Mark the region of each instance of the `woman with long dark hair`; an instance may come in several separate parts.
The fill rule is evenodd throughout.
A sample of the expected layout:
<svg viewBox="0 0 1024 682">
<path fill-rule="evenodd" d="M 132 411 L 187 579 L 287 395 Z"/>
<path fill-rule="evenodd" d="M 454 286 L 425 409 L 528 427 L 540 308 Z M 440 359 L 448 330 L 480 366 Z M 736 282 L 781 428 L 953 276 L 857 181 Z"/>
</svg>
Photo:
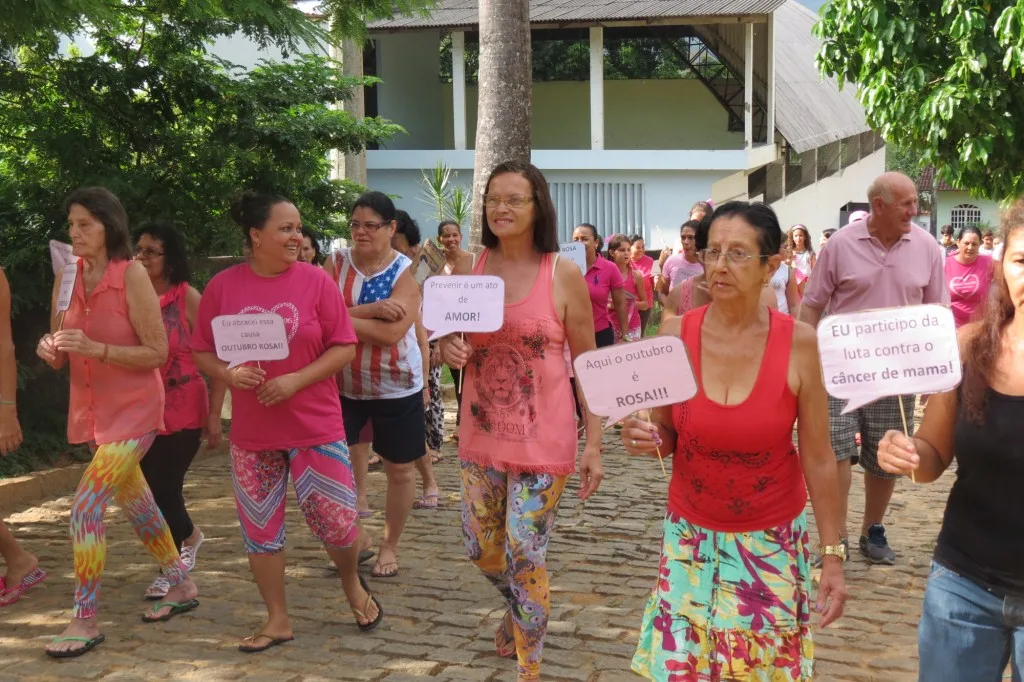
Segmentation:
<svg viewBox="0 0 1024 682">
<path fill-rule="evenodd" d="M 460 454 L 463 488 L 463 530 L 469 556 L 501 594 L 508 608 L 495 633 L 495 647 L 500 656 L 518 658 L 518 681 L 538 679 L 550 608 L 550 594 L 546 564 L 547 546 L 568 476 L 575 470 L 578 448 L 563 348 L 567 341 L 573 358 L 595 347 L 590 297 L 576 264 L 558 259 L 557 216 L 544 175 L 532 164 L 509 162 L 496 166 L 484 187 L 482 215 L 482 253 L 473 269 L 454 273 L 498 276 L 505 281 L 504 325 L 496 332 L 446 336 L 441 351 L 448 365 L 466 369 L 464 398 L 469 408 L 461 427 Z M 588 413 L 587 439 L 579 465 L 581 500 L 595 493 L 602 479 L 600 418 Z"/>
<path fill-rule="evenodd" d="M 888 474 L 913 475 L 918 485 L 936 481 L 956 459 L 958 465 L 935 548 L 919 628 L 919 680 L 1000 680 L 1009 661 L 1014 680 L 1020 680 L 1024 666 L 1024 620 L 1021 616 L 1024 593 L 1024 517 L 1020 512 L 1019 494 L 1024 485 L 1024 366 L 1020 353 L 1024 338 L 1024 202 L 1019 199 L 1003 216 L 1004 251 L 999 275 L 982 318 L 959 329 L 963 380 L 959 388 L 929 397 L 922 422 L 912 439 L 897 431 L 887 431 L 878 446 L 878 463 Z"/>
<path fill-rule="evenodd" d="M 787 235 L 786 242 L 790 255 L 790 264 L 794 272 L 798 293 L 802 295 L 805 286 L 816 263 L 816 255 L 811 241 L 809 232 L 805 226 L 801 224 L 792 226 Z"/>
<path fill-rule="evenodd" d="M 135 233 L 135 258 L 144 267 L 159 298 L 164 326 L 168 336 L 168 359 L 160 370 L 165 394 L 164 425 L 141 464 L 142 472 L 167 523 L 186 569 L 194 570 L 198 551 L 205 538 L 199 527 L 195 526 L 186 508 L 183 492 L 184 479 L 205 433 L 210 449 L 218 446 L 222 437 L 220 416 L 226 390 L 224 383 L 214 381 L 213 398 L 210 402 L 207 385 L 194 362 L 191 351 L 191 338 L 196 326 L 200 295 L 190 284 L 191 274 L 183 238 L 171 224 L 151 221 L 141 226 Z M 149 599 L 164 598 L 170 585 L 166 577 L 160 574 L 144 594 Z"/>
</svg>

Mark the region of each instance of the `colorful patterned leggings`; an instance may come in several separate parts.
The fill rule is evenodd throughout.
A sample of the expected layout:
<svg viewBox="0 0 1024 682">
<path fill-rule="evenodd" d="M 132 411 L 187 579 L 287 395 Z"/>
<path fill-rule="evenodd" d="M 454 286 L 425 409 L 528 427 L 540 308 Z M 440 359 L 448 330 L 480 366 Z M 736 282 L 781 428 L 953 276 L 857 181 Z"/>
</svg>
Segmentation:
<svg viewBox="0 0 1024 682">
<path fill-rule="evenodd" d="M 76 585 L 73 614 L 76 619 L 96 617 L 101 579 L 105 564 L 106 544 L 103 517 L 111 498 L 122 508 L 138 536 L 159 565 L 164 575 L 173 586 L 184 582 L 187 574 L 167 525 L 156 504 L 138 464 L 152 444 L 156 434 L 150 433 L 135 439 L 99 445 L 77 488 L 71 511 L 70 530 L 73 546 Z"/>
<path fill-rule="evenodd" d="M 550 610 L 549 584 L 546 568 L 546 550 L 559 502 L 567 481 L 566 476 L 504 472 L 461 461 L 463 491 L 463 529 L 468 555 L 504 597 L 511 613 L 520 675 L 527 678 L 538 678 Z"/>
<path fill-rule="evenodd" d="M 231 445 L 232 469 L 236 503 L 246 550 L 250 554 L 271 554 L 281 551 L 285 545 L 285 509 L 288 476 L 290 472 L 300 508 L 312 533 L 327 546 L 335 548 L 349 547 L 358 535 L 355 487 L 349 453 L 345 440 L 326 445 L 288 450 L 250 451 Z"/>
</svg>

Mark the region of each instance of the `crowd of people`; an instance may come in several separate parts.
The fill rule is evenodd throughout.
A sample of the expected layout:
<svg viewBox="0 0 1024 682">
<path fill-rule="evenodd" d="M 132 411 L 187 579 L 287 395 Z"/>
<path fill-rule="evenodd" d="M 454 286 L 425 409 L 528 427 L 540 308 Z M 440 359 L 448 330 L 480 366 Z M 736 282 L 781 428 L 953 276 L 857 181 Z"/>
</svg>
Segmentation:
<svg viewBox="0 0 1024 682">
<path fill-rule="evenodd" d="M 585 248 L 584 268 L 559 256 L 557 214 L 544 175 L 531 164 L 510 162 L 493 169 L 483 192 L 481 253 L 465 251 L 460 224 L 444 221 L 435 235 L 445 262 L 432 275 L 490 275 L 504 280 L 504 323 L 497 332 L 448 335 L 431 343 L 421 317 L 422 281 L 415 276 L 424 240 L 417 223 L 381 192 L 366 192 L 350 212 L 348 245 L 326 254 L 288 198 L 246 191 L 231 208 L 247 258 L 212 277 L 201 294 L 193 285 L 183 238 L 169 223 L 145 223 L 132 234 L 122 202 L 102 187 L 77 190 L 64 204 L 78 276 L 67 308 L 58 305 L 60 278 L 54 283 L 51 326 L 35 351 L 54 370 L 70 365 L 68 440 L 90 446 L 94 455 L 75 494 L 70 521 L 76 585 L 72 623 L 45 648 L 53 658 L 81 656 L 104 641 L 96 619 L 105 558 L 104 511 L 116 499 L 160 571 L 143 596 L 155 601 L 142 620 L 165 621 L 199 607 L 199 586 L 191 579 L 205 535 L 188 512 L 182 486 L 198 448 L 219 445 L 224 397 L 231 393 L 230 461 L 242 543 L 267 614 L 263 627 L 237 644 L 245 654 L 264 651 L 294 639 L 285 599 L 285 499 L 290 478 L 307 524 L 341 577 L 341 588 L 359 631 L 373 630 L 385 614 L 358 566 L 377 557 L 370 577 L 391 580 L 400 574 L 399 543 L 412 508 L 435 509 L 441 491 L 434 473 L 445 437 L 442 367 L 448 366 L 456 388 L 463 533 L 468 557 L 499 593 L 505 612 L 493 635 L 496 654 L 516 661 L 519 680 L 539 679 L 551 602 L 546 553 L 570 475 L 579 473 L 578 497 L 595 495 L 603 479 L 601 423 L 572 377 L 572 361 L 588 351 L 657 334 L 678 336 L 686 347 L 699 389 L 692 399 L 623 420 L 619 437 L 630 456 L 665 456 L 673 462 L 658 575 L 643 617 L 632 670 L 650 680 L 810 680 L 813 675 L 812 613 L 824 627 L 842 616 L 847 595 L 843 566 L 849 552 L 848 501 L 855 463 L 864 470 L 865 505 L 856 549 L 872 564 L 896 564 L 883 521 L 899 478 L 928 483 L 959 461 L 929 579 L 920 631 L 921 679 L 998 679 L 1009 660 L 1024 657 L 1024 625 L 1005 615 L 1024 599 L 1024 535 L 1012 492 L 1024 479 L 1024 445 L 1016 411 L 1024 398 L 1024 369 L 1013 360 L 1024 335 L 1024 201 L 1007 211 L 999 243 L 974 226 L 937 240 L 913 223 L 918 211 L 916 186 L 904 175 L 884 173 L 867 190 L 871 211 L 852 214 L 843 228 L 825 230 L 816 250 L 808 226 L 782 227 L 770 206 L 739 201 L 694 204 L 675 245 L 652 258 L 641 235 L 602 235 L 594 224 L 577 225 L 571 236 Z M 920 395 L 886 397 L 849 412 L 825 391 L 815 329 L 826 315 L 930 303 L 951 306 L 960 335 L 965 380 L 959 388 L 930 398 L 919 430 L 903 433 Z M 277 314 L 283 321 L 290 351 L 285 359 L 233 366 L 217 356 L 213 319 L 246 313 Z M 0 270 L 0 454 L 20 446 L 8 285 Z M 8 606 L 46 578 L 45 568 L 0 523 L 0 547 L 7 565 L 0 605 Z M 368 514 L 368 470 L 379 456 L 386 480 L 383 535 L 375 545 L 360 523 Z M 812 548 L 805 505 L 811 503 L 820 545 Z M 813 568 L 821 568 L 817 596 L 812 593 Z"/>
</svg>

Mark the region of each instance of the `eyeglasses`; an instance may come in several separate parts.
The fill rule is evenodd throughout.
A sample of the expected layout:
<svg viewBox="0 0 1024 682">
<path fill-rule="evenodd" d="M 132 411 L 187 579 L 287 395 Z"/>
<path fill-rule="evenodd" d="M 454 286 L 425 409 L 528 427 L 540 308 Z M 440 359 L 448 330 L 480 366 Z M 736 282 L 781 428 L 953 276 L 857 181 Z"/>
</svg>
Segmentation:
<svg viewBox="0 0 1024 682">
<path fill-rule="evenodd" d="M 375 232 L 390 224 L 390 222 L 365 222 L 361 223 L 357 221 L 350 221 L 348 224 L 351 233 L 353 233 L 362 229 L 371 232 Z"/>
<path fill-rule="evenodd" d="M 496 209 L 503 203 L 510 208 L 515 209 L 521 208 L 533 201 L 534 198 L 520 195 L 514 195 L 504 199 L 487 194 L 484 198 L 484 205 L 490 209 Z"/>
<path fill-rule="evenodd" d="M 144 259 L 148 259 L 163 256 L 164 252 L 148 248 L 136 248 L 134 253 Z"/>
<path fill-rule="evenodd" d="M 731 265 L 744 265 L 752 259 L 756 257 L 759 261 L 768 257 L 763 255 L 753 255 L 741 250 L 735 249 L 724 252 L 718 249 L 705 249 L 697 252 L 698 258 L 703 265 L 712 265 L 717 264 L 720 258 L 724 255 L 727 263 Z"/>
</svg>

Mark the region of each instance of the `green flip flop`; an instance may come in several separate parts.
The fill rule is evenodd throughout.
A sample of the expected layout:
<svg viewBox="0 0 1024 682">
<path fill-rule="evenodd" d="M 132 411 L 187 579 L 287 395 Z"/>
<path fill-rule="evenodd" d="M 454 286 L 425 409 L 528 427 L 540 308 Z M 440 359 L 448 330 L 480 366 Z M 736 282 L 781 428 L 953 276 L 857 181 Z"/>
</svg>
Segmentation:
<svg viewBox="0 0 1024 682">
<path fill-rule="evenodd" d="M 158 617 L 153 617 L 148 614 L 142 615 L 142 621 L 148 623 L 168 621 L 177 615 L 193 610 L 199 606 L 199 602 L 196 598 L 182 603 L 165 601 L 158 602 L 152 609 L 151 613 L 157 611 L 166 606 L 170 606 L 171 610 L 167 613 Z"/>
<path fill-rule="evenodd" d="M 85 646 L 75 649 L 63 651 L 54 651 L 46 650 L 45 654 L 53 658 L 70 658 L 80 656 L 90 651 L 105 640 L 104 634 L 100 634 L 93 638 L 75 636 L 59 637 L 55 637 L 51 643 L 67 642 L 68 641 L 84 642 Z"/>
</svg>

